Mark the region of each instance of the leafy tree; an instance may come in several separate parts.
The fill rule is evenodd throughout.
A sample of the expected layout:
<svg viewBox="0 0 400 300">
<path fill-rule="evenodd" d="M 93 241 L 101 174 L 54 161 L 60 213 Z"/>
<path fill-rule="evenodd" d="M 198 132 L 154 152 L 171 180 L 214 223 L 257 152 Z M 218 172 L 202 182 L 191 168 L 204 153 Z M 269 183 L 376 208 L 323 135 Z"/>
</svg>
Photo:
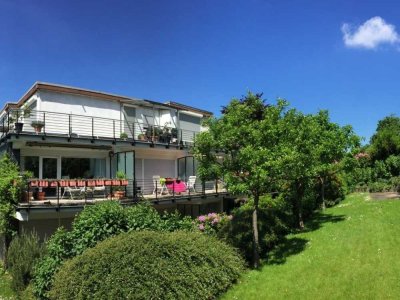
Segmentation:
<svg viewBox="0 0 400 300">
<path fill-rule="evenodd" d="M 328 111 L 324 110 L 314 116 L 317 136 L 315 147 L 317 163 L 316 168 L 316 175 L 320 182 L 320 192 L 322 208 L 325 209 L 325 192 L 326 180 L 342 170 L 351 170 L 354 151 L 356 149 L 360 146 L 360 141 L 359 136 L 355 135 L 351 126 L 346 126 L 342 127 L 337 124 L 330 121 Z"/>
<path fill-rule="evenodd" d="M 386 117 L 378 122 L 376 132 L 371 138 L 369 151 L 371 154 L 374 160 L 385 160 L 391 155 L 400 155 L 400 118 L 393 115 Z"/>
<path fill-rule="evenodd" d="M 202 180 L 210 180 L 222 175 L 231 193 L 245 195 L 252 198 L 253 263 L 254 268 L 259 268 L 260 249 L 258 221 L 259 200 L 261 196 L 272 191 L 276 175 L 276 170 L 281 154 L 278 150 L 280 138 L 280 123 L 287 105 L 285 101 L 279 99 L 276 105 L 266 105 L 262 99 L 262 95 L 249 92 L 243 99 L 233 99 L 222 111 L 222 116 L 218 119 L 212 118 L 207 121 L 208 131 L 199 134 L 196 139 L 194 153 L 199 162 L 198 172 Z"/>
<path fill-rule="evenodd" d="M 261 98 L 262 94 L 249 93 L 240 100 L 234 99 L 223 109 L 221 117 L 209 119 L 206 123 L 208 131 L 202 133 L 197 137 L 194 152 L 199 162 L 199 175 L 204 180 L 216 179 L 222 175 L 230 192 L 249 196 L 252 200 L 253 266 L 258 268 L 259 262 L 259 229 L 258 222 L 259 200 L 261 196 L 276 190 L 286 193 L 287 198 L 291 200 L 292 211 L 296 226 L 300 228 L 304 227 L 302 208 L 302 202 L 306 191 L 318 177 L 322 183 L 321 188 L 322 198 L 324 198 L 325 180 L 346 166 L 345 156 L 352 157 L 352 149 L 359 143 L 350 126 L 341 127 L 331 122 L 327 111 L 321 111 L 317 114 L 304 114 L 294 109 L 287 109 L 288 103 L 279 99 L 275 105 L 270 104 L 266 105 Z"/>
</svg>

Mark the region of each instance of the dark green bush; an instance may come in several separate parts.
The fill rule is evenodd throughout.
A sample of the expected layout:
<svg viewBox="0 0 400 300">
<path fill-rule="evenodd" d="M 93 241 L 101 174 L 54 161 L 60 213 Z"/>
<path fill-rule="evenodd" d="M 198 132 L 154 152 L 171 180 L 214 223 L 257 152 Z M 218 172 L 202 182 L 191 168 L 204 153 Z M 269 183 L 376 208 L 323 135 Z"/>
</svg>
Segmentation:
<svg viewBox="0 0 400 300">
<path fill-rule="evenodd" d="M 87 206 L 75 219 L 72 226 L 71 237 L 73 241 L 73 254 L 80 254 L 86 249 L 94 246 L 100 241 L 117 234 L 128 231 L 128 224 L 127 215 L 122 205 L 115 201 L 106 201 L 93 206 Z"/>
<path fill-rule="evenodd" d="M 47 244 L 47 250 L 48 254 L 35 266 L 34 275 L 33 290 L 36 296 L 42 298 L 47 298 L 47 293 L 52 285 L 54 273 L 58 270 L 65 260 L 80 254 L 88 248 L 94 247 L 97 243 L 105 239 L 119 234 L 124 232 L 144 230 L 166 231 L 183 230 L 190 230 L 194 227 L 190 218 L 183 218 L 177 213 L 160 215 L 150 204 L 144 203 L 125 208 L 116 201 L 108 201 L 91 206 L 86 207 L 73 222 L 72 230 L 68 232 L 63 229 L 59 229 L 50 239 Z"/>
<path fill-rule="evenodd" d="M 37 297 L 42 299 L 46 298 L 46 294 L 52 286 L 53 276 L 58 269 L 61 265 L 64 260 L 68 258 L 73 257 L 73 244 L 72 237 L 71 233 L 60 227 L 51 237 L 47 242 L 46 247 L 47 251 L 46 255 L 42 259 L 38 261 L 34 268 L 34 278 L 32 288 L 33 292 Z"/>
<path fill-rule="evenodd" d="M 390 182 L 390 181 L 382 179 L 378 180 L 369 184 L 369 192 L 384 192 L 391 191 L 393 188 Z"/>
<path fill-rule="evenodd" d="M 10 244 L 7 254 L 8 270 L 12 277 L 11 286 L 14 291 L 19 292 L 24 291 L 31 279 L 33 275 L 33 267 L 36 260 L 41 257 L 44 251 L 44 246 L 40 242 L 38 235 L 34 232 L 28 233 L 22 232 L 21 234 L 14 237 Z"/>
<path fill-rule="evenodd" d="M 161 228 L 159 228 L 163 231 L 168 231 L 170 232 L 179 230 L 188 231 L 193 231 L 194 229 L 194 223 L 192 218 L 188 216 L 182 217 L 178 211 L 173 212 L 175 213 L 169 213 L 165 212 L 161 217 L 162 222 L 161 223 Z"/>
<path fill-rule="evenodd" d="M 260 198 L 258 219 L 261 254 L 264 258 L 269 250 L 282 240 L 289 230 L 287 225 L 290 217 L 287 212 L 289 211 L 284 200 L 281 198 L 271 199 L 268 195 Z M 253 211 L 252 206 L 252 199 L 248 203 L 232 211 L 233 217 L 231 221 L 224 224 L 220 229 L 218 233 L 218 237 L 239 250 L 249 263 L 251 262 L 253 251 L 252 216 Z"/>
<path fill-rule="evenodd" d="M 55 276 L 54 284 L 50 294 L 50 299 L 213 299 L 226 290 L 239 276 L 243 269 L 243 263 L 239 255 L 229 246 L 213 237 L 194 232 L 159 232 L 143 231 L 139 232 L 124 233 L 101 242 L 97 246 L 66 262 Z"/>
</svg>

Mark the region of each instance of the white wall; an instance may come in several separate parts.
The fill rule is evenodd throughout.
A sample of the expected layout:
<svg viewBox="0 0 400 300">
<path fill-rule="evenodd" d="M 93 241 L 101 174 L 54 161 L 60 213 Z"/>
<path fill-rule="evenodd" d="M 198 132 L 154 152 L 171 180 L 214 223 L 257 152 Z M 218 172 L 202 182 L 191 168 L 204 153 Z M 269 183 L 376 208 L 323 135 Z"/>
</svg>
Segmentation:
<svg viewBox="0 0 400 300">
<path fill-rule="evenodd" d="M 120 103 L 113 101 L 103 100 L 99 98 L 93 98 L 85 96 L 74 95 L 62 93 L 58 93 L 49 91 L 40 91 L 39 93 L 41 100 L 41 105 L 40 110 L 45 111 L 57 112 L 62 113 L 83 115 L 115 119 L 120 119 Z"/>
<path fill-rule="evenodd" d="M 75 95 L 43 90 L 41 90 L 31 97 L 37 100 L 37 111 L 47 112 L 45 114 L 41 113 L 33 114 L 25 121 L 24 131 L 35 131 L 30 125 L 33 121 L 41 120 L 45 122 L 45 129 L 46 133 L 50 133 L 68 135 L 71 133 L 83 137 L 96 137 L 119 138 L 121 133 L 125 131 L 124 117 L 121 111 L 121 105 L 119 102 L 85 96 Z M 144 129 L 147 125 L 144 115 L 152 117 L 154 125 L 163 127 L 166 124 L 173 128 L 181 125 L 182 129 L 186 129 L 182 136 L 185 141 L 192 141 L 194 133 L 189 130 L 199 131 L 204 129 L 197 124 L 192 124 L 189 122 L 178 123 L 176 110 L 172 109 L 154 109 L 150 107 L 143 107 L 134 105 L 136 109 L 135 139 L 139 134 L 144 133 Z M 190 113 L 192 116 L 198 114 Z"/>
<path fill-rule="evenodd" d="M 103 100 L 99 98 L 95 98 L 48 91 L 39 91 L 41 102 L 37 109 L 52 113 L 46 113 L 45 121 L 46 125 L 46 132 L 61 134 L 69 134 L 69 124 L 71 124 L 72 133 L 82 136 L 90 136 L 113 137 L 119 138 L 121 131 L 121 125 L 119 121 L 112 120 L 121 120 L 120 107 L 119 102 Z M 79 115 L 70 117 L 68 114 Z M 93 133 L 92 130 L 92 123 L 93 121 Z M 91 117 L 95 117 L 92 121 Z"/>
</svg>

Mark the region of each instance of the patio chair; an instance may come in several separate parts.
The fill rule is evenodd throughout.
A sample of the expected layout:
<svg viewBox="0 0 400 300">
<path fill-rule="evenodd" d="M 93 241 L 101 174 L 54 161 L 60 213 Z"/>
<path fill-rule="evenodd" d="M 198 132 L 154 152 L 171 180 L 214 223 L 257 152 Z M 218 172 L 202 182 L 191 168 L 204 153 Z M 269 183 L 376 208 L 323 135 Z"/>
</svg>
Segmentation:
<svg viewBox="0 0 400 300">
<path fill-rule="evenodd" d="M 190 192 L 190 188 L 191 190 L 192 188 L 193 192 L 196 192 L 195 189 L 196 176 L 189 176 L 189 178 L 186 184 L 188 192 L 189 190 Z"/>
<path fill-rule="evenodd" d="M 153 175 L 153 194 L 156 194 L 158 190 L 160 195 L 165 191 L 167 191 L 167 188 L 165 184 L 161 184 L 161 180 L 160 182 L 161 177 L 159 175 L 155 175 L 154 177 Z"/>
<path fill-rule="evenodd" d="M 85 192 L 85 188 L 83 187 L 84 188 L 65 187 L 64 190 L 63 194 L 61 198 L 61 200 L 63 199 L 66 193 L 68 193 L 70 195 L 70 199 L 73 200 L 75 200 L 74 197 L 79 197 Z"/>
<path fill-rule="evenodd" d="M 93 198 L 97 192 L 97 194 L 102 194 L 105 199 L 106 197 L 106 188 L 103 184 L 103 186 L 99 186 L 93 187 L 92 193 L 93 191 Z"/>
</svg>

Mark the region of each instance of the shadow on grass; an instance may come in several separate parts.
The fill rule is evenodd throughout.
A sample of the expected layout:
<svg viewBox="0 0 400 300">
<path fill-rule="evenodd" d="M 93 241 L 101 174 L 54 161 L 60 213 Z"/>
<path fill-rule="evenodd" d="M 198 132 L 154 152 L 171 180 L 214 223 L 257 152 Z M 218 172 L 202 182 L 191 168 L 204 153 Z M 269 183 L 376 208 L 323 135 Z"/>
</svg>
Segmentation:
<svg viewBox="0 0 400 300">
<path fill-rule="evenodd" d="M 273 265 L 284 264 L 289 256 L 297 254 L 304 250 L 308 241 L 307 239 L 295 237 L 285 239 L 281 244 L 280 244 L 270 251 L 268 258 L 265 265 Z"/>
<path fill-rule="evenodd" d="M 294 236 L 295 237 L 286 238 L 279 244 L 275 248 L 271 250 L 268 256 L 268 260 L 266 261 L 265 265 L 273 265 L 284 264 L 289 256 L 296 255 L 305 250 L 308 241 L 307 239 Z M 318 212 L 313 215 L 312 219 L 306 222 L 306 226 L 304 230 L 297 232 L 308 232 L 317 230 L 321 228 L 324 224 L 329 223 L 337 223 L 345 220 L 345 215 L 335 215 Z"/>
<path fill-rule="evenodd" d="M 345 220 L 346 216 L 344 215 L 335 215 L 318 212 L 316 212 L 309 221 L 306 222 L 304 230 L 300 231 L 301 232 L 308 232 L 317 230 L 321 228 L 324 224 L 329 223 L 337 223 Z"/>
</svg>

